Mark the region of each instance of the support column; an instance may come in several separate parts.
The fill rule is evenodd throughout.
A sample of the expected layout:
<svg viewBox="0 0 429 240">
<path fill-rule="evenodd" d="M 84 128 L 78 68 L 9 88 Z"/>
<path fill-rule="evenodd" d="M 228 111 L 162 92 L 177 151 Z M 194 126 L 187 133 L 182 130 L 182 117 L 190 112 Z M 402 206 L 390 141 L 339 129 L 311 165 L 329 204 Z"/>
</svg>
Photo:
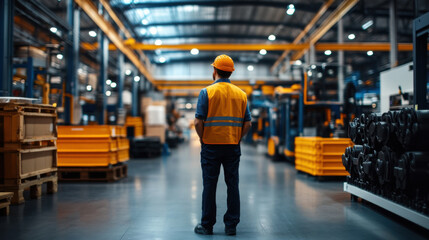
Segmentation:
<svg viewBox="0 0 429 240">
<path fill-rule="evenodd" d="M 119 50 L 117 51 L 118 55 L 118 78 L 117 76 L 118 94 L 117 107 L 118 109 L 122 109 L 123 107 L 123 100 L 122 95 L 124 88 L 124 54 L 120 51 Z M 120 34 L 121 38 L 123 38 L 123 34 L 121 31 Z"/>
<path fill-rule="evenodd" d="M 338 51 L 338 94 L 339 102 L 343 103 L 344 101 L 343 97 L 344 89 L 344 52 L 345 51 L 342 50 Z M 344 20 L 340 19 L 337 24 L 338 30 L 338 43 L 340 44 L 344 42 L 344 32 L 343 21 Z"/>
<path fill-rule="evenodd" d="M 100 125 L 104 125 L 106 121 L 107 111 L 107 106 L 106 85 L 106 81 L 108 77 L 107 71 L 108 65 L 108 54 L 109 48 L 108 50 L 109 41 L 106 35 L 101 31 L 99 31 L 99 47 L 100 45 L 99 54 L 100 70 L 98 82 L 98 97 L 97 101 L 98 115 L 98 122 Z"/>
<path fill-rule="evenodd" d="M 132 116 L 136 117 L 137 115 L 138 117 L 138 84 L 139 86 L 138 81 L 135 81 L 134 77 L 132 80 Z M 135 76 L 139 76 L 138 74 Z"/>
<path fill-rule="evenodd" d="M 429 33 L 429 13 L 427 13 L 414 20 L 413 25 L 413 55 L 414 77 L 414 108 L 420 110 L 429 109 L 429 106 L 427 102 L 427 85 L 428 81 L 427 64 L 428 63 L 427 58 L 428 53 L 427 48 Z"/>
<path fill-rule="evenodd" d="M 313 43 L 310 47 L 309 52 L 310 53 L 309 58 L 309 65 L 317 64 L 316 63 L 316 53 L 314 44 Z"/>
<path fill-rule="evenodd" d="M 13 41 L 14 9 L 14 0 L 4 0 L 0 2 L 0 14 L 1 12 L 0 21 L 0 96 L 12 96 L 12 61 Z"/>
<path fill-rule="evenodd" d="M 66 62 L 67 70 L 65 96 L 65 101 L 64 105 L 65 109 L 65 124 L 69 126 L 72 122 L 73 115 L 72 114 L 75 100 L 79 98 L 78 82 L 77 71 L 79 60 L 79 46 L 80 24 L 80 9 L 76 7 L 73 0 L 67 0 L 67 15 L 68 23 L 71 27 L 72 31 L 68 32 L 68 37 L 72 45 L 66 45 Z"/>
<path fill-rule="evenodd" d="M 398 66 L 398 52 L 397 31 L 397 7 L 396 0 L 390 0 L 389 11 L 389 29 L 390 49 L 390 64 L 391 68 Z"/>
</svg>

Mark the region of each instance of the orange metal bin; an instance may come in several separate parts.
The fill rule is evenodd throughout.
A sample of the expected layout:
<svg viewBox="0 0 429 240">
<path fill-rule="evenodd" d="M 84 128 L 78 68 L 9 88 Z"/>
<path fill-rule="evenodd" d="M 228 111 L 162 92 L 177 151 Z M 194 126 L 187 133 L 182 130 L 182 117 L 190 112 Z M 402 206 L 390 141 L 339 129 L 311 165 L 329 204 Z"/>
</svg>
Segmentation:
<svg viewBox="0 0 429 240">
<path fill-rule="evenodd" d="M 310 174 L 316 176 L 347 176 L 348 173 L 342 164 L 341 157 L 347 147 L 354 145 L 351 140 L 347 138 L 332 138 L 310 137 L 295 137 L 295 165 L 296 169 Z"/>
</svg>

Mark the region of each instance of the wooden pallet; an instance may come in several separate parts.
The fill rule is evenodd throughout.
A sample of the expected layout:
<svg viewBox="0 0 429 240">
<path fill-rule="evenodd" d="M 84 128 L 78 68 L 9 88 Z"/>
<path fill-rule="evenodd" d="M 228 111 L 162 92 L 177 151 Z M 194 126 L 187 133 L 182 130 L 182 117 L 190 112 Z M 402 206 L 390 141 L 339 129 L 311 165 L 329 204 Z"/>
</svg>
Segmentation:
<svg viewBox="0 0 429 240">
<path fill-rule="evenodd" d="M 11 203 L 13 205 L 21 204 L 25 202 L 24 195 L 24 191 L 30 189 L 30 197 L 33 199 L 39 199 L 42 194 L 42 184 L 47 183 L 47 193 L 50 194 L 56 193 L 58 188 L 58 180 L 57 171 L 41 174 L 23 179 L 15 179 L 13 180 L 9 179 L 5 179 L 3 183 L 4 184 L 0 184 L 0 191 L 6 191 L 14 193 Z"/>
<path fill-rule="evenodd" d="M 123 178 L 127 177 L 127 164 L 118 164 L 118 165 L 106 167 L 59 167 L 58 170 L 59 177 L 59 181 L 99 181 L 110 182 L 117 181 Z"/>
<path fill-rule="evenodd" d="M 13 192 L 0 192 L 0 215 L 4 215 L 8 216 L 9 214 L 9 208 L 10 202 L 14 194 Z"/>
<path fill-rule="evenodd" d="M 0 111 L 7 112 L 22 112 L 43 113 L 52 113 L 56 114 L 56 108 L 51 105 L 43 104 L 28 104 L 8 103 L 1 103 L 0 106 Z"/>
</svg>

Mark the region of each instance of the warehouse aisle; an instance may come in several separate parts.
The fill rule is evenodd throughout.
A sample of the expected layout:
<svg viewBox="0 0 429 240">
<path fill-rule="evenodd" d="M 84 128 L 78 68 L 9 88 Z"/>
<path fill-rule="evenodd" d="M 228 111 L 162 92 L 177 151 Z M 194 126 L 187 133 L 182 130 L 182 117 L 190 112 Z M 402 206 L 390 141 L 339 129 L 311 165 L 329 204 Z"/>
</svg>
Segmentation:
<svg viewBox="0 0 429 240">
<path fill-rule="evenodd" d="M 129 177 L 117 183 L 60 183 L 58 194 L 51 196 L 44 195 L 41 200 L 27 201 L 24 205 L 12 207 L 10 217 L 0 216 L 0 239 L 100 239 L 104 240 L 139 239 L 233 239 L 224 235 L 222 218 L 226 203 L 226 190 L 222 174 L 218 190 L 218 222 L 214 227 L 215 236 L 201 236 L 193 234 L 193 228 L 199 220 L 202 185 L 199 157 L 199 143 L 195 138 L 192 142 L 180 145 L 178 149 L 172 150 L 172 155 L 151 160 L 133 160 L 129 162 Z M 297 174 L 292 165 L 280 162 L 274 163 L 268 160 L 256 147 L 243 145 L 243 155 L 240 168 L 242 215 L 236 239 L 422 239 L 427 232 L 417 233 L 419 229 L 376 208 L 364 204 L 351 203 L 349 195 L 342 192 L 342 184 L 338 182 L 318 182 L 302 174 Z"/>
</svg>

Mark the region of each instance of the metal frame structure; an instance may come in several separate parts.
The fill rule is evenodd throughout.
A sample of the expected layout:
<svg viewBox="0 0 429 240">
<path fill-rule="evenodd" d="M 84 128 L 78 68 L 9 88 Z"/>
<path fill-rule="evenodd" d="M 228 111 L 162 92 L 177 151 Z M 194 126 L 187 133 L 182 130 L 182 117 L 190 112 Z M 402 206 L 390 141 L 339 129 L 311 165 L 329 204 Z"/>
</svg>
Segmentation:
<svg viewBox="0 0 429 240">
<path fill-rule="evenodd" d="M 429 217 L 410 209 L 379 196 L 355 186 L 351 185 L 344 181 L 344 188 L 343 186 L 344 191 L 349 193 L 353 196 L 358 197 L 364 200 L 372 203 L 391 212 L 412 222 L 424 228 L 429 229 Z"/>
<path fill-rule="evenodd" d="M 13 40 L 14 5 L 14 1 L 10 0 L 0 1 L 0 10 L 1 14 L 0 21 L 0 75 L 0 96 L 8 96 L 12 94 L 12 62 Z"/>
<path fill-rule="evenodd" d="M 427 13 L 414 20 L 413 25 L 413 41 L 414 49 L 413 47 L 414 75 L 414 104 L 415 108 L 420 110 L 425 109 L 429 109 L 429 105 L 427 101 L 427 85 L 428 81 L 427 64 L 427 48 L 429 32 L 429 13 Z"/>
</svg>

